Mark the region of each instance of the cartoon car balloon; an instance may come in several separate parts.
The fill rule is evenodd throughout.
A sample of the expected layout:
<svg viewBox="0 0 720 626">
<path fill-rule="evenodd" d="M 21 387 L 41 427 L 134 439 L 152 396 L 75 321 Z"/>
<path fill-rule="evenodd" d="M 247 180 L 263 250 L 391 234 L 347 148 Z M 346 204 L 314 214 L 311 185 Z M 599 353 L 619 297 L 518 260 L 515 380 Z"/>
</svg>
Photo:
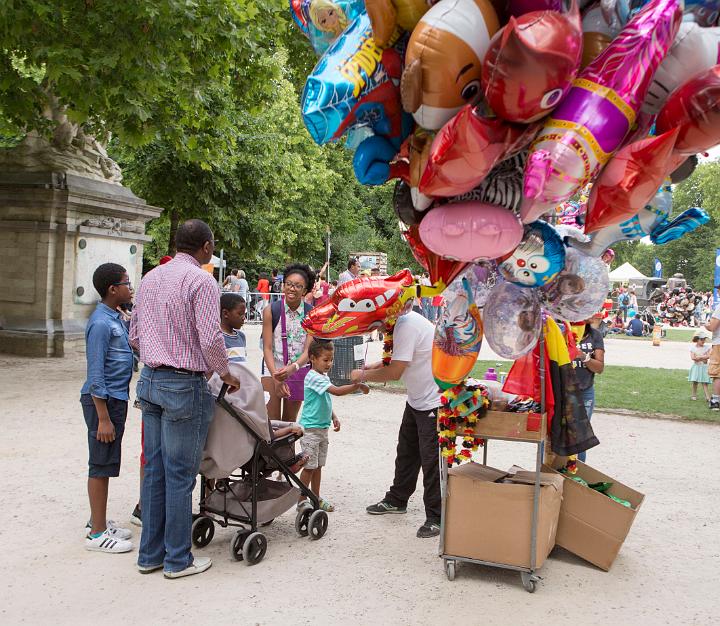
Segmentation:
<svg viewBox="0 0 720 626">
<path fill-rule="evenodd" d="M 329 300 L 311 310 L 303 322 L 303 327 L 311 336 L 328 339 L 365 334 L 382 327 L 386 320 L 395 318 L 401 313 L 406 303 L 415 297 L 415 281 L 410 271 L 406 269 L 392 276 L 386 277 L 359 277 L 338 287 Z"/>
</svg>

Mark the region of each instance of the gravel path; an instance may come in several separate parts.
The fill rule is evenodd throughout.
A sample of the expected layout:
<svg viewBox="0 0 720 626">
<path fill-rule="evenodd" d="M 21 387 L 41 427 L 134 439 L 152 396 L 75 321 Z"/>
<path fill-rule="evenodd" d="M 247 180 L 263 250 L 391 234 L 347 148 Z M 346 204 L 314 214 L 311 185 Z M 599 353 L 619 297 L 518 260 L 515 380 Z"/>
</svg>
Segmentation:
<svg viewBox="0 0 720 626">
<path fill-rule="evenodd" d="M 83 361 L 0 357 L 0 405 L 3 409 L 3 434 L 0 440 L 0 470 L 6 477 L 6 501 L 0 534 L 5 562 L 4 582 L 0 587 L 0 623 L 109 624 L 131 623 L 286 624 L 439 624 L 462 615 L 468 624 L 511 624 L 710 624 L 718 622 L 720 565 L 720 486 L 714 477 L 720 473 L 720 461 L 714 444 L 720 435 L 718 425 L 595 414 L 593 422 L 603 445 L 589 454 L 589 463 L 646 494 L 646 501 L 612 570 L 607 574 L 557 548 L 540 573 L 543 578 L 535 595 L 525 593 L 516 573 L 464 565 L 453 584 L 445 577 L 435 541 L 417 539 L 414 532 L 424 519 L 419 494 L 411 500 L 407 516 L 369 517 L 363 509 L 383 496 L 392 474 L 396 433 L 405 397 L 382 392 L 336 399 L 335 407 L 343 423 L 341 433 L 333 434 L 322 493 L 336 505 L 326 537 L 316 543 L 295 536 L 292 512 L 284 515 L 267 528 L 268 552 L 264 562 L 251 568 L 229 557 L 230 530 L 218 529 L 211 545 L 197 553 L 213 557 L 214 565 L 207 574 L 169 582 L 159 574 L 141 576 L 134 568 L 136 552 L 112 556 L 83 550 L 83 527 L 88 516 L 85 491 L 86 433 L 78 401 L 84 370 Z M 109 516 L 125 523 L 138 497 L 139 412 L 131 408 L 124 443 L 122 476 L 112 481 Z M 532 447 L 493 442 L 489 462 L 499 468 L 532 463 Z M 249 342 L 252 361 L 258 362 L 257 340 Z"/>
</svg>

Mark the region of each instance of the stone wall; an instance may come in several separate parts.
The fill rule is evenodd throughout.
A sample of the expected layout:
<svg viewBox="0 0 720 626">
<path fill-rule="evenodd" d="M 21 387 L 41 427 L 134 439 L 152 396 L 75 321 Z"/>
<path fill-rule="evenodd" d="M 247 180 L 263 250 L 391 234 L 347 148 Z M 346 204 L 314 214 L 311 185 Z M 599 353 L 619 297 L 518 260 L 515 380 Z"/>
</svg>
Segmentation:
<svg viewBox="0 0 720 626">
<path fill-rule="evenodd" d="M 61 356 L 84 349 L 84 326 L 99 297 L 92 285 L 91 276 L 96 266 L 104 262 L 118 262 L 126 267 L 134 284 L 138 283 L 141 275 L 143 243 L 150 239 L 144 234 L 146 222 L 160 215 L 161 209 L 147 205 L 127 188 L 70 174 L 50 172 L 44 173 L 0 172 L 0 352 L 38 356 Z"/>
</svg>

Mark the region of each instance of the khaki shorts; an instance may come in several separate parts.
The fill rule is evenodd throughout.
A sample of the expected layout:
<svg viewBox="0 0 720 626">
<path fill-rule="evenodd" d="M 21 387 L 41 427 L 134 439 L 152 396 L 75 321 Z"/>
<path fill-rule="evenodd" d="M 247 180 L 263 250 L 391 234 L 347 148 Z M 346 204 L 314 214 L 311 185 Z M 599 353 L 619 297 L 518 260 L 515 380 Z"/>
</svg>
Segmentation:
<svg viewBox="0 0 720 626">
<path fill-rule="evenodd" d="M 304 435 L 300 440 L 302 452 L 308 455 L 308 460 L 304 467 L 308 469 L 315 469 L 322 467 L 326 464 L 328 447 L 328 428 L 311 428 L 304 430 Z"/>
<path fill-rule="evenodd" d="M 713 345 L 712 348 L 710 358 L 708 364 L 708 375 L 712 378 L 720 378 L 720 345 Z"/>
</svg>

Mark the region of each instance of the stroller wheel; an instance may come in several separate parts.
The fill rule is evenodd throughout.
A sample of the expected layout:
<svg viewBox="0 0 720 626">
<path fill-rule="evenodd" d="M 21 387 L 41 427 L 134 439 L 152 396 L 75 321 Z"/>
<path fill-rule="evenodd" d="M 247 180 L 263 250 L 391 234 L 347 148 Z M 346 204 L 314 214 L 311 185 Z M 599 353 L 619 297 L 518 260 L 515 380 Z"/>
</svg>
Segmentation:
<svg viewBox="0 0 720 626">
<path fill-rule="evenodd" d="M 214 524 L 212 519 L 203 516 L 199 516 L 193 521 L 191 534 L 193 543 L 197 548 L 202 548 L 208 545 L 214 536 Z"/>
<path fill-rule="evenodd" d="M 310 516 L 312 509 L 308 507 L 304 507 L 297 513 L 295 523 L 295 529 L 299 536 L 304 537 L 308 536 L 309 532 L 309 522 Z"/>
<path fill-rule="evenodd" d="M 250 535 L 252 531 L 246 530 L 239 530 L 231 540 L 230 543 L 230 555 L 236 560 L 241 561 L 244 559 L 243 552 L 243 548 L 245 541 Z"/>
<path fill-rule="evenodd" d="M 267 541 L 265 536 L 259 532 L 254 532 L 248 536 L 243 545 L 242 551 L 244 559 L 248 565 L 253 565 L 259 563 L 265 555 L 267 548 Z"/>
<path fill-rule="evenodd" d="M 310 516 L 308 525 L 310 537 L 311 540 L 317 540 L 323 537 L 327 530 L 328 522 L 328 518 L 327 513 L 323 510 L 315 510 Z"/>
</svg>

